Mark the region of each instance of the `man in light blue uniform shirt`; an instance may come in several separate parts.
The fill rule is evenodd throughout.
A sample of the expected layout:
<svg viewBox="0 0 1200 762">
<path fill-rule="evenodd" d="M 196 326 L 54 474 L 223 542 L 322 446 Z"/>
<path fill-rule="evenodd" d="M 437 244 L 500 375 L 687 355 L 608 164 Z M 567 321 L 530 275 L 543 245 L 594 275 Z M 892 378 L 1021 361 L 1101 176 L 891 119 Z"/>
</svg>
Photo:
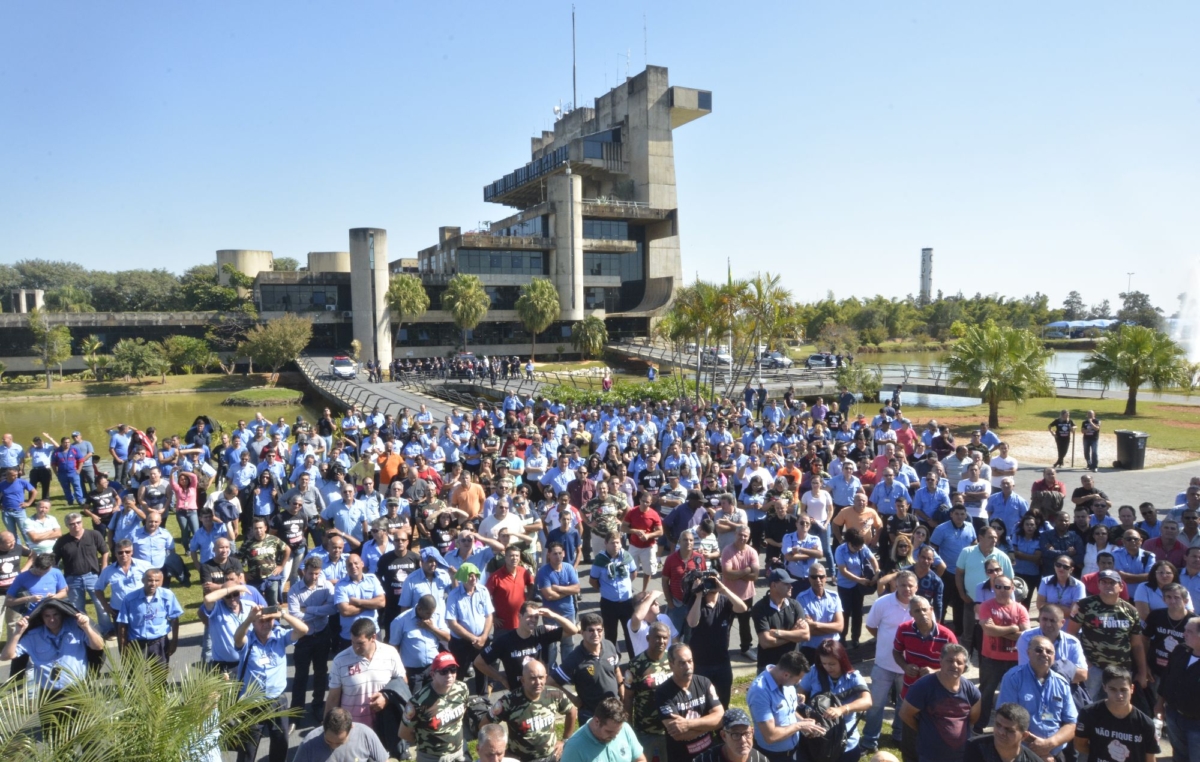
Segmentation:
<svg viewBox="0 0 1200 762">
<path fill-rule="evenodd" d="M 1039 608 L 1038 622 L 1040 626 L 1023 632 L 1016 642 L 1016 651 L 1018 658 L 1018 665 L 1025 665 L 1029 662 L 1028 651 L 1030 641 L 1035 637 L 1044 637 L 1055 646 L 1054 670 L 1066 676 L 1067 672 L 1071 672 L 1070 682 L 1081 682 L 1086 679 L 1088 664 L 1078 637 L 1062 630 L 1065 619 L 1065 614 L 1063 608 L 1054 604 L 1041 604 Z M 1063 667 L 1069 663 L 1075 670 Z"/>
<path fill-rule="evenodd" d="M 133 546 L 130 540 L 124 539 L 117 542 L 113 563 L 101 570 L 95 585 L 95 591 L 110 618 L 110 631 L 115 630 L 115 618 L 127 596 L 143 587 L 144 573 L 152 567 L 145 561 L 133 558 Z M 106 599 L 103 591 L 111 586 L 112 593 Z"/>
<path fill-rule="evenodd" d="M 241 654 L 237 677 L 242 684 L 242 694 L 252 684 L 259 686 L 265 696 L 274 704 L 273 709 L 283 712 L 288 709 L 286 649 L 289 643 L 298 640 L 309 631 L 302 620 L 281 609 L 278 615 L 264 616 L 262 608 L 255 608 L 236 630 L 234 644 Z M 264 731 L 270 735 L 269 762 L 284 762 L 289 747 L 290 720 L 287 714 L 261 722 L 251 729 L 244 745 L 238 754 L 238 762 L 252 762 L 258 758 L 257 750 Z M 291 628 L 290 632 L 277 624 L 280 619 Z"/>
<path fill-rule="evenodd" d="M 1113 550 L 1114 568 L 1121 576 L 1127 588 L 1131 600 L 1133 600 L 1138 588 L 1145 582 L 1156 560 L 1154 554 L 1142 549 L 1142 537 L 1136 529 L 1127 529 L 1122 536 L 1122 546 Z"/>
<path fill-rule="evenodd" d="M 29 620 L 23 617 L 15 623 L 10 639 L 0 654 L 0 660 L 12 661 L 16 656 L 29 656 L 29 670 L 37 687 L 49 690 L 61 690 L 85 676 L 87 669 L 87 649 L 99 651 L 104 649 L 103 637 L 92 625 L 86 614 L 79 613 L 73 620 L 66 616 L 56 603 L 46 604 L 41 613 L 42 625 L 29 628 Z"/>
<path fill-rule="evenodd" d="M 431 678 L 428 669 L 438 654 L 448 648 L 451 634 L 447 627 L 440 605 L 433 595 L 421 595 L 413 607 L 404 612 L 394 620 L 389 628 L 389 643 L 397 648 L 405 669 L 410 688 L 414 693 Z"/>
<path fill-rule="evenodd" d="M 347 648 L 351 638 L 350 629 L 354 621 L 363 618 L 371 619 L 379 627 L 378 611 L 386 605 L 386 597 L 381 584 L 375 575 L 365 573 L 365 567 L 361 558 L 355 554 L 346 555 L 346 568 L 347 576 L 336 583 L 334 595 L 334 602 L 340 614 L 340 627 L 339 636 L 344 645 L 340 643 L 332 650 L 335 654 Z"/>
<path fill-rule="evenodd" d="M 341 500 L 331 501 L 320 515 L 327 527 L 327 537 L 336 529 L 336 534 L 343 537 L 355 549 L 359 548 L 365 539 L 365 525 L 368 521 L 368 509 L 365 502 L 356 499 L 354 487 L 346 482 L 340 489 Z"/>
<path fill-rule="evenodd" d="M 1055 657 L 1055 647 L 1046 637 L 1036 636 L 1029 641 L 1027 652 L 1028 663 L 1010 669 L 1002 679 L 997 704 L 1016 703 L 1029 711 L 1030 724 L 1023 744 L 1037 755 L 1045 759 L 1057 756 L 1073 737 L 1078 714 L 1068 681 L 1052 669 Z"/>
<path fill-rule="evenodd" d="M 179 620 L 183 614 L 183 609 L 175 595 L 169 590 L 162 588 L 163 574 L 159 569 L 151 568 L 143 574 L 143 590 L 127 595 L 117 616 L 119 645 L 122 651 L 129 647 L 135 647 L 166 664 L 177 649 L 179 634 Z"/>
<path fill-rule="evenodd" d="M 1029 509 L 1028 501 L 1013 491 L 1014 483 L 1012 477 L 1004 477 L 1001 482 L 1001 487 L 1000 491 L 991 495 L 986 503 L 986 507 L 989 519 L 994 520 L 998 518 L 1004 522 L 1006 529 L 1007 537 L 1012 538 L 1017 536 L 1021 520 Z"/>
<path fill-rule="evenodd" d="M 943 523 L 938 526 L 930 537 L 930 542 L 935 548 L 946 564 L 948 574 L 956 571 L 959 556 L 963 550 L 973 544 L 977 539 L 972 523 L 967 520 L 966 506 L 958 505 L 953 507 L 950 514 L 951 520 Z"/>
<path fill-rule="evenodd" d="M 856 466 L 851 462 L 843 462 L 841 474 L 833 477 L 827 482 L 827 487 L 836 508 L 840 508 L 853 505 L 855 495 L 863 490 L 860 480 L 855 476 Z"/>
<path fill-rule="evenodd" d="M 422 596 L 427 595 L 434 597 L 439 613 L 444 612 L 444 599 L 446 593 L 454 584 L 448 572 L 453 570 L 435 547 L 426 547 L 420 551 L 421 565 L 420 570 L 407 576 L 403 583 L 399 597 L 399 606 L 403 609 L 413 608 Z"/>
<path fill-rule="evenodd" d="M 884 472 L 882 481 L 875 485 L 870 497 L 870 503 L 881 516 L 895 515 L 896 511 L 895 504 L 897 499 L 902 498 L 907 501 L 909 495 L 906 487 L 895 479 L 895 473 L 891 468 L 887 468 Z"/>
<path fill-rule="evenodd" d="M 24 448 L 18 443 L 14 442 L 12 435 L 9 433 L 5 433 L 0 441 L 0 468 L 11 468 L 20 470 L 26 458 Z"/>
<path fill-rule="evenodd" d="M 803 731 L 815 731 L 819 727 L 815 721 L 800 718 L 797 714 L 798 700 L 796 687 L 807 670 L 806 659 L 797 651 L 792 651 L 783 655 L 775 665 L 770 665 L 754 679 L 747 690 L 747 706 L 754 723 L 755 747 L 771 762 L 787 762 L 791 760 Z M 776 739 L 770 741 L 764 733 L 763 723 Z"/>
<path fill-rule="evenodd" d="M 796 600 L 804 611 L 812 634 L 809 640 L 803 644 L 801 651 L 806 654 L 813 653 L 825 640 L 839 640 L 843 624 L 843 609 L 840 597 L 836 591 L 827 585 L 827 570 L 821 562 L 812 563 L 808 573 L 808 577 L 811 587 L 796 596 Z"/>
<path fill-rule="evenodd" d="M 211 659 L 209 664 L 219 669 L 227 676 L 236 677 L 241 654 L 235 643 L 235 635 L 242 623 L 246 621 L 252 609 L 252 602 L 248 595 L 250 589 L 243 584 L 227 580 L 223 586 L 214 590 L 205 596 L 199 612 L 201 620 L 207 620 L 211 643 Z"/>
<path fill-rule="evenodd" d="M 918 518 L 925 521 L 932 521 L 935 514 L 942 510 L 949 511 L 951 504 L 948 492 L 938 488 L 939 478 L 934 472 L 925 476 L 924 483 L 912 496 L 912 509 Z"/>
</svg>

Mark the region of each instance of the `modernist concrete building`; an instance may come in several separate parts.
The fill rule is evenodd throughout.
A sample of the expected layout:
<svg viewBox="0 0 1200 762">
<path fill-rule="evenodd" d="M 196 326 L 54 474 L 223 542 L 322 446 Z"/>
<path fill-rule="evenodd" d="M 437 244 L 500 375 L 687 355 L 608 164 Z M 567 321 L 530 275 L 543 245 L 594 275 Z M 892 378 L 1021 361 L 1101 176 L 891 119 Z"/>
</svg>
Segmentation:
<svg viewBox="0 0 1200 762">
<path fill-rule="evenodd" d="M 440 227 L 437 244 L 418 253 L 418 269 L 431 297 L 431 311 L 411 326 L 403 326 L 395 350 L 402 355 L 440 354 L 460 340 L 457 331 L 440 305 L 440 294 L 456 272 L 479 275 L 493 300 L 486 322 L 474 330 L 471 345 L 484 345 L 484 352 L 526 352 L 529 338 L 513 311 L 520 287 L 536 276 L 550 278 L 558 290 L 562 319 L 538 340 L 564 344 L 572 323 L 591 313 L 605 318 L 611 337 L 647 334 L 651 319 L 666 309 L 682 279 L 679 225 L 672 130 L 711 112 L 711 92 L 669 85 L 667 68 L 651 66 L 586 106 L 564 113 L 551 130 L 531 139 L 531 161 L 483 188 L 483 200 L 516 209 L 515 213 L 472 232 L 456 227 Z M 399 261 L 392 263 L 392 272 L 400 272 Z"/>
</svg>

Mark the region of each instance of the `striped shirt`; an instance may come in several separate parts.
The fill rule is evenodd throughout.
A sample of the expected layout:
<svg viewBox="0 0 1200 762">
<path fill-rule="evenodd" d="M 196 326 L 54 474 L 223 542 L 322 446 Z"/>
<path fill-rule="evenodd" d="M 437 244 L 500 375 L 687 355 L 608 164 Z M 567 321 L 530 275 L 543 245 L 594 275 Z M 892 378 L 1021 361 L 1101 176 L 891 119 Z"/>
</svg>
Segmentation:
<svg viewBox="0 0 1200 762">
<path fill-rule="evenodd" d="M 902 653 L 902 660 L 905 665 L 915 665 L 922 668 L 938 669 L 940 664 L 940 656 L 945 645 L 951 643 L 959 643 L 953 632 L 943 625 L 936 623 L 928 636 L 922 635 L 915 622 L 910 621 L 898 627 L 893 646 L 894 650 Z M 902 697 L 908 689 L 920 676 L 914 677 L 904 673 Z"/>
</svg>

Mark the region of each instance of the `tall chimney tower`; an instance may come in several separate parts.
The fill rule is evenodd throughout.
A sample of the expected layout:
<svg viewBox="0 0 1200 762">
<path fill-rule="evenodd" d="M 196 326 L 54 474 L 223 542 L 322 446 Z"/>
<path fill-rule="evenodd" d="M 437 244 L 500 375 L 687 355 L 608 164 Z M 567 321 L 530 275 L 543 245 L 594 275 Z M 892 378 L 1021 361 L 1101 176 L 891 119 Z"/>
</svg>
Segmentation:
<svg viewBox="0 0 1200 762">
<path fill-rule="evenodd" d="M 921 254 L 920 289 L 919 300 L 922 305 L 930 304 L 932 296 L 932 272 L 933 252 L 933 248 L 923 248 Z"/>
</svg>

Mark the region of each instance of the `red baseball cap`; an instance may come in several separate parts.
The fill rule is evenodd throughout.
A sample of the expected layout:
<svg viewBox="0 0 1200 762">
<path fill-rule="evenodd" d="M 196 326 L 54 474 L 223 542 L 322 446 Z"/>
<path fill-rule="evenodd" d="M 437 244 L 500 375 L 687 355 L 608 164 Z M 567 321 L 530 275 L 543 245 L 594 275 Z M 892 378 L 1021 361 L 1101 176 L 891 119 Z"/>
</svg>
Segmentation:
<svg viewBox="0 0 1200 762">
<path fill-rule="evenodd" d="M 441 652 L 434 659 L 431 666 L 431 670 L 435 672 L 450 667 L 456 668 L 459 666 L 454 656 L 448 652 Z"/>
</svg>

